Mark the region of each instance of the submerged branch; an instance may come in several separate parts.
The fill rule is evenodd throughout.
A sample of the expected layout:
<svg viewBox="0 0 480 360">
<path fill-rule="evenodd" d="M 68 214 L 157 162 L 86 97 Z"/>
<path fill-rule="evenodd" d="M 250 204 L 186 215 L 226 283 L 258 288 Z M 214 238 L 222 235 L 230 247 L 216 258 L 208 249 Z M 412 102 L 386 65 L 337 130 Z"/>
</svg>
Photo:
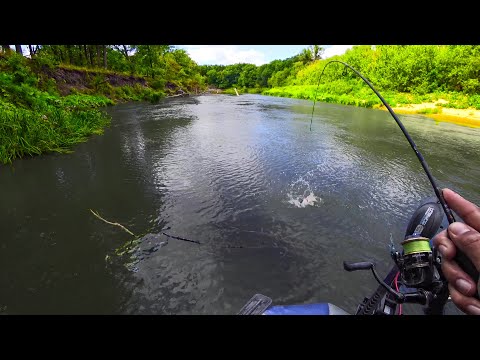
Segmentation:
<svg viewBox="0 0 480 360">
<path fill-rule="evenodd" d="M 170 235 L 164 232 L 162 232 L 162 234 L 170 238 L 174 238 L 173 239 L 185 241 L 199 244 L 203 244 L 199 241 L 195 240 L 191 240 L 184 238 L 176 236 Z"/>
<path fill-rule="evenodd" d="M 108 221 L 101 217 L 98 213 L 95 212 L 91 209 L 89 209 L 92 214 L 101 220 L 108 224 L 120 227 L 121 228 L 133 236 L 135 236 L 136 235 L 122 225 L 116 222 L 115 223 L 113 222 Z"/>
</svg>

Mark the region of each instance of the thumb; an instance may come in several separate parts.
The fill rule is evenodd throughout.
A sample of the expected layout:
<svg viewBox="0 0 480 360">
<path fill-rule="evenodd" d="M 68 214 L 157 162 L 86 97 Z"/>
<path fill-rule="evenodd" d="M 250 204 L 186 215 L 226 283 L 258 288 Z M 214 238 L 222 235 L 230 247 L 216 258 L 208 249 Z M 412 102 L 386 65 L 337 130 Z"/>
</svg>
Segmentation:
<svg viewBox="0 0 480 360">
<path fill-rule="evenodd" d="M 448 233 L 450 238 L 457 248 L 461 250 L 472 262 L 478 271 L 480 268 L 480 233 L 466 224 L 459 222 L 455 222 L 450 224 L 448 228 Z"/>
</svg>

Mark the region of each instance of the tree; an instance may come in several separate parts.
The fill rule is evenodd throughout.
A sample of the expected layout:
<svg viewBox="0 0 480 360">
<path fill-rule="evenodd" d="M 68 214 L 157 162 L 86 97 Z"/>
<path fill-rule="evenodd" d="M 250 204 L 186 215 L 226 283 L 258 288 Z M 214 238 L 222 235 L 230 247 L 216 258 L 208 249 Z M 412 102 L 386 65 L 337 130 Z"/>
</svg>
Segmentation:
<svg viewBox="0 0 480 360">
<path fill-rule="evenodd" d="M 106 70 L 107 68 L 107 46 L 105 45 L 103 45 L 103 65 Z"/>
<path fill-rule="evenodd" d="M 302 50 L 302 51 L 299 56 L 301 61 L 305 64 L 311 63 L 311 62 L 322 59 L 322 56 L 324 52 L 324 48 L 319 45 L 312 45 L 307 48 Z"/>
<path fill-rule="evenodd" d="M 140 74 L 149 76 L 154 79 L 157 75 L 162 75 L 165 71 L 165 61 L 164 56 L 170 49 L 170 45 L 138 45 L 136 49 L 135 55 L 133 57 L 137 66 L 137 70 Z"/>
<path fill-rule="evenodd" d="M 34 58 L 33 57 L 37 52 L 38 48 L 38 44 L 36 47 L 32 45 L 28 45 L 29 50 L 30 58 Z"/>
<path fill-rule="evenodd" d="M 12 52 L 11 51 L 10 45 L 1 45 L 3 52 L 8 53 Z"/>
<path fill-rule="evenodd" d="M 319 45 L 311 45 L 310 48 L 312 56 L 312 61 L 318 60 L 322 59 L 322 55 L 324 54 L 325 49 Z"/>
<path fill-rule="evenodd" d="M 137 50 L 135 45 L 113 45 L 113 48 L 123 54 L 129 66 L 130 72 L 132 74 L 134 74 L 135 70 L 135 65 L 133 61 L 132 60 L 132 55 L 129 55 Z"/>
</svg>

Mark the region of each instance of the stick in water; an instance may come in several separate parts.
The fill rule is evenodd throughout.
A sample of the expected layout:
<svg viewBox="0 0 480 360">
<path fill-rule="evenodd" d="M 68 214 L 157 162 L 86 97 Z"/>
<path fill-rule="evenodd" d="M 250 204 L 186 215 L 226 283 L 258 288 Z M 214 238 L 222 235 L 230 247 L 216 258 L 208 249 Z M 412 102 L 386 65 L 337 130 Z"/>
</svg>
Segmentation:
<svg viewBox="0 0 480 360">
<path fill-rule="evenodd" d="M 89 209 L 92 214 L 101 220 L 108 224 L 117 226 L 121 228 L 133 236 L 136 236 L 132 232 L 122 225 L 116 222 L 114 223 L 106 220 L 99 215 L 97 211 L 97 213 L 95 212 L 91 209 Z"/>
</svg>

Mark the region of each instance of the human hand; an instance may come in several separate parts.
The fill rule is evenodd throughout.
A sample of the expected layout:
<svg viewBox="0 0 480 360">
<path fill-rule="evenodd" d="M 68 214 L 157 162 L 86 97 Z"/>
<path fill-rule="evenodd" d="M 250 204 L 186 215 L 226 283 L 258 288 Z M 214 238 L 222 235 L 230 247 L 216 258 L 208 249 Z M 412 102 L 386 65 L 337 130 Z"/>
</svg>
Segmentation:
<svg viewBox="0 0 480 360">
<path fill-rule="evenodd" d="M 480 270 L 480 208 L 474 204 L 468 201 L 453 191 L 448 189 L 444 189 L 442 194 L 448 206 L 458 214 L 465 223 L 455 222 L 449 225 L 447 229 L 437 234 L 432 241 L 434 245 L 442 255 L 442 272 L 447 280 L 451 298 L 454 304 L 461 310 L 467 314 L 480 315 L 480 301 L 473 297 L 477 290 L 477 285 L 473 279 L 463 271 L 454 259 L 458 250 L 462 251 L 471 261 L 478 271 Z"/>
</svg>

